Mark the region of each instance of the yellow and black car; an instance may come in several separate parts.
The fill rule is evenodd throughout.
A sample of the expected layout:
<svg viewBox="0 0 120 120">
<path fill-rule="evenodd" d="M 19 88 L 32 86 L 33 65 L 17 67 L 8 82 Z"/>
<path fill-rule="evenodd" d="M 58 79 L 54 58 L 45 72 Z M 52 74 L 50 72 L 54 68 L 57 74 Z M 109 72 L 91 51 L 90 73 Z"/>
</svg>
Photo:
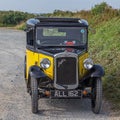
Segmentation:
<svg viewBox="0 0 120 120">
<path fill-rule="evenodd" d="M 89 26 L 87 21 L 83 19 L 73 18 L 31 18 L 26 23 L 26 52 L 24 66 L 24 72 L 27 88 L 28 94 L 29 92 L 31 96 L 32 108 L 32 112 L 37 114 L 38 110 L 38 100 L 42 98 L 51 98 L 49 99 L 55 98 L 59 99 L 60 98 L 69 98 L 67 99 L 76 98 L 80 99 L 83 98 L 91 98 L 91 105 L 92 111 L 96 114 L 100 112 L 102 100 L 102 82 L 101 78 L 104 74 L 103 68 L 99 65 L 93 63 L 92 59 L 89 58 L 88 49 L 88 28 Z"/>
</svg>

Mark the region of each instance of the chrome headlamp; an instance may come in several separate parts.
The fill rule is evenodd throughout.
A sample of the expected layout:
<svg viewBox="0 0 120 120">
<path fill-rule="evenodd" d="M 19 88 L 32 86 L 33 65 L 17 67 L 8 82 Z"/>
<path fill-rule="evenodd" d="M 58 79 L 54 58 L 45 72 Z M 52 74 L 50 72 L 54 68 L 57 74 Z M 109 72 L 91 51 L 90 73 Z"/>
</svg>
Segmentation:
<svg viewBox="0 0 120 120">
<path fill-rule="evenodd" d="M 46 58 L 45 58 L 41 60 L 40 64 L 41 68 L 46 69 L 50 67 L 50 60 Z"/>
<path fill-rule="evenodd" d="M 88 59 L 85 59 L 83 63 L 85 68 L 85 69 L 89 70 L 93 67 L 93 63 L 94 64 L 92 59 L 90 58 L 86 58 Z"/>
</svg>

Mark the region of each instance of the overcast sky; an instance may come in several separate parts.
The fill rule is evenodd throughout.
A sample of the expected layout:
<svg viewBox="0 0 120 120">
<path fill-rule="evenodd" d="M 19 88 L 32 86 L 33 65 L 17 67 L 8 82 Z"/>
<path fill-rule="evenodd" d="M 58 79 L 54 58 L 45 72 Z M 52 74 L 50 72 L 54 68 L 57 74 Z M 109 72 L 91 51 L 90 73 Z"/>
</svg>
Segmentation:
<svg viewBox="0 0 120 120">
<path fill-rule="evenodd" d="M 114 8 L 116 8 L 120 9 L 120 0 L 0 0 L 0 10 L 15 10 L 27 12 L 34 13 L 49 13 L 54 11 L 55 9 L 60 10 L 68 10 L 72 11 L 87 10 L 91 9 L 91 7 L 92 7 L 96 4 L 103 2 L 103 1 L 108 3 L 108 4 Z"/>
</svg>

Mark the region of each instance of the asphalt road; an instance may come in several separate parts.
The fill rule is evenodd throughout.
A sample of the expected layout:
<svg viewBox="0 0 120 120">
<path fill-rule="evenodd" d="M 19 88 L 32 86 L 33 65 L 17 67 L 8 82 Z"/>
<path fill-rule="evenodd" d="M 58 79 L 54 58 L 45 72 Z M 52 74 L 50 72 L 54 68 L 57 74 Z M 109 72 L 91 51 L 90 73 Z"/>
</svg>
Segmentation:
<svg viewBox="0 0 120 120">
<path fill-rule="evenodd" d="M 32 114 L 31 111 L 31 100 L 29 94 L 27 94 L 26 89 L 25 82 L 23 74 L 23 66 L 25 51 L 25 32 L 21 31 L 14 30 L 8 29 L 0 29 L 0 120 L 105 120 L 110 119 L 109 104 L 103 101 L 103 105 L 101 113 L 97 115 L 95 114 L 91 111 L 90 100 L 86 99 L 85 100 L 71 99 L 73 100 L 67 99 L 40 99 L 39 102 L 39 110 L 40 110 L 38 114 Z M 118 120 L 120 120 L 119 117 Z"/>
</svg>

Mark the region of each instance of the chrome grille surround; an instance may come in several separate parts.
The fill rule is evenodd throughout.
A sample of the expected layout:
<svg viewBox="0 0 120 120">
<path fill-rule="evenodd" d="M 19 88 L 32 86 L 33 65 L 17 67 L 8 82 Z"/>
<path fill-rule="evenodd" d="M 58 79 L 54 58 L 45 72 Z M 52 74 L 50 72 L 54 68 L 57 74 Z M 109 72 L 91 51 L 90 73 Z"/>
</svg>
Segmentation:
<svg viewBox="0 0 120 120">
<path fill-rule="evenodd" d="M 78 55 L 74 53 L 68 52 L 64 52 L 56 54 L 54 56 L 54 87 L 57 89 L 74 89 L 78 87 Z M 71 57 L 76 59 L 76 75 L 75 84 L 62 85 L 58 84 L 57 83 L 57 63 L 56 65 L 57 61 L 57 58 L 64 58 L 62 57 L 67 58 Z"/>
</svg>

